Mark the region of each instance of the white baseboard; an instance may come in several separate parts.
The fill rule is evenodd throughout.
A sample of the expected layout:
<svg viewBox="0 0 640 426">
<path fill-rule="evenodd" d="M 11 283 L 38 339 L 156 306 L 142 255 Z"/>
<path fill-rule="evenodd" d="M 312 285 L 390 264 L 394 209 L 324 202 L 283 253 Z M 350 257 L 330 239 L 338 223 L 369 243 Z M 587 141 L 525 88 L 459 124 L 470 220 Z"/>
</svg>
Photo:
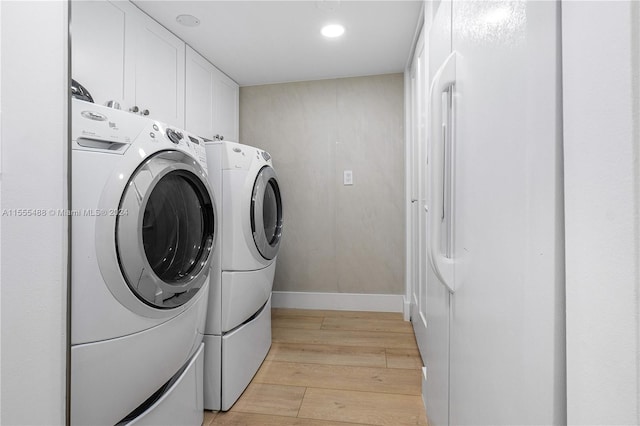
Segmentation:
<svg viewBox="0 0 640 426">
<path fill-rule="evenodd" d="M 409 298 L 403 297 L 403 317 L 405 321 L 409 321 L 411 317 L 411 303 Z"/>
<path fill-rule="evenodd" d="M 427 404 L 426 401 L 426 396 L 427 392 L 426 390 L 427 372 L 427 368 L 423 366 L 422 369 L 422 380 L 421 387 L 422 393 L 421 391 L 422 401 L 426 411 Z"/>
<path fill-rule="evenodd" d="M 313 309 L 330 310 L 371 311 L 382 312 L 393 312 L 404 313 L 405 305 L 403 295 L 375 294 L 331 293 L 272 291 L 272 307 L 281 308 Z"/>
</svg>

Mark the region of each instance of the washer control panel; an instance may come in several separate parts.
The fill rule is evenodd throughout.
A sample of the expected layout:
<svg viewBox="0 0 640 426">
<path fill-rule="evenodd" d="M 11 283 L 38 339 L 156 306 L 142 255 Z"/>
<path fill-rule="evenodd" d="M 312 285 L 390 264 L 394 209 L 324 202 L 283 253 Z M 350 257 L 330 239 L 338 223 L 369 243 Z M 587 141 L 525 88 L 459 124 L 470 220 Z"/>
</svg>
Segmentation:
<svg viewBox="0 0 640 426">
<path fill-rule="evenodd" d="M 152 142 L 164 142 L 168 145 L 189 153 L 200 162 L 200 165 L 207 171 L 206 153 L 204 139 L 190 133 L 184 130 L 169 126 L 160 122 L 154 122 L 149 128 L 147 134 Z"/>
</svg>

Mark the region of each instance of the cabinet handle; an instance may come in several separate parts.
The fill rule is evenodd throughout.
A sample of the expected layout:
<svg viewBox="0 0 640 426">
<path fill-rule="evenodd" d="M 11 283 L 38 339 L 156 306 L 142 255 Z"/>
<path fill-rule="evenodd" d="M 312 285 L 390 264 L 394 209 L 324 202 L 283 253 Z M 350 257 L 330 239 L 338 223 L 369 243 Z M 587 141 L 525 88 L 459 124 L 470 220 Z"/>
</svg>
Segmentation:
<svg viewBox="0 0 640 426">
<path fill-rule="evenodd" d="M 120 103 L 114 100 L 108 100 L 105 105 L 110 108 L 121 110 Z"/>
<path fill-rule="evenodd" d="M 142 111 L 141 114 L 142 115 L 144 116 L 148 116 L 150 112 L 148 111 L 150 110 L 146 109 Z"/>
<path fill-rule="evenodd" d="M 443 122 L 442 94 L 456 83 L 456 52 L 454 51 L 446 59 L 435 75 L 430 88 L 430 120 L 431 125 L 430 136 L 431 150 L 430 154 L 431 162 L 430 174 L 431 184 L 431 208 L 432 212 L 430 220 L 430 239 L 427 251 L 430 262 L 437 277 L 451 294 L 455 292 L 453 272 L 455 263 L 453 259 L 445 257 L 441 249 L 442 222 L 441 214 L 444 208 L 444 142 Z M 449 211 L 449 221 L 454 219 Z"/>
<path fill-rule="evenodd" d="M 224 136 L 222 135 L 217 134 L 214 136 L 214 140 L 219 141 L 220 141 L 224 140 Z"/>
<path fill-rule="evenodd" d="M 137 113 L 139 110 L 138 106 L 136 106 L 134 105 L 133 107 L 129 108 L 129 111 L 135 113 Z"/>
</svg>

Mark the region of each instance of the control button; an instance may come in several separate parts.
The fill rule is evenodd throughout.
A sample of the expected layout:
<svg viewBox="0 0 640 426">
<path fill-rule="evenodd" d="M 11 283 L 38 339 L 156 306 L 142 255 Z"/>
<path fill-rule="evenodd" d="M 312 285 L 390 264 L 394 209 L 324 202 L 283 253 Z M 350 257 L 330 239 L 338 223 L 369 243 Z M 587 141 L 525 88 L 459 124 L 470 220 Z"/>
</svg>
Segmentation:
<svg viewBox="0 0 640 426">
<path fill-rule="evenodd" d="M 233 150 L 234 152 L 239 153 L 241 152 L 241 149 L 236 147 L 234 147 Z"/>
<path fill-rule="evenodd" d="M 159 131 L 159 126 L 158 128 L 157 124 L 153 124 L 153 128 L 155 131 Z"/>
<path fill-rule="evenodd" d="M 265 161 L 269 161 L 271 157 L 268 153 L 263 151 L 262 154 L 263 157 Z"/>
<path fill-rule="evenodd" d="M 150 136 L 151 138 L 155 138 L 155 133 L 154 132 L 150 132 Z"/>
</svg>

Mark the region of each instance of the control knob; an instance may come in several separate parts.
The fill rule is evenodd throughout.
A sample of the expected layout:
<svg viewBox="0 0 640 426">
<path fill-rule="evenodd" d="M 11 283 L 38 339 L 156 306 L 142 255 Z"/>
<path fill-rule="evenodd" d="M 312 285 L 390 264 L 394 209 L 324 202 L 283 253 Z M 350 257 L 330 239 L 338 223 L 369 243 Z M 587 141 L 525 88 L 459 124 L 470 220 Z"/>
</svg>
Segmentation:
<svg viewBox="0 0 640 426">
<path fill-rule="evenodd" d="M 183 134 L 179 132 L 169 128 L 167 128 L 166 132 L 167 136 L 171 142 L 175 144 L 179 144 L 180 140 L 183 138 Z"/>
</svg>

